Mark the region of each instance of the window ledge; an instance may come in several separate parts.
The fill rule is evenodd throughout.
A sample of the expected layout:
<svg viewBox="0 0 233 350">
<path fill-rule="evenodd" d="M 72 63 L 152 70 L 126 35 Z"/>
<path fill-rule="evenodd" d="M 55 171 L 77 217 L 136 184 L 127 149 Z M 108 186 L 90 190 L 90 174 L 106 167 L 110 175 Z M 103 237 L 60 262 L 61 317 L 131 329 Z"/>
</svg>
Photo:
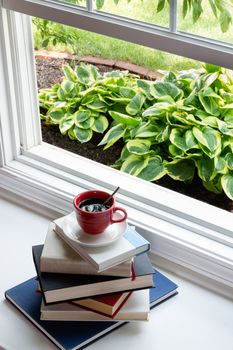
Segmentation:
<svg viewBox="0 0 233 350">
<path fill-rule="evenodd" d="M 233 291 L 233 248 L 212 239 L 200 235 L 176 224 L 142 211 L 124 200 L 123 196 L 117 196 L 117 201 L 123 203 L 129 214 L 129 223 L 136 226 L 137 230 L 151 242 L 151 251 L 157 258 L 164 259 L 172 264 L 169 266 L 179 266 L 199 274 L 208 278 L 218 284 L 223 286 L 222 294 L 229 290 Z M 72 209 L 72 200 L 75 194 L 87 189 L 89 184 L 81 186 L 72 183 L 73 179 L 71 175 L 69 183 L 65 180 L 50 174 L 17 161 L 13 161 L 7 166 L 0 168 L 0 187 L 8 191 L 7 197 L 15 201 L 17 199 L 19 203 L 30 208 L 32 207 L 36 210 L 42 211 L 52 218 L 57 217 L 62 214 L 69 213 Z M 174 272 L 177 272 L 177 267 Z"/>
<path fill-rule="evenodd" d="M 160 268 L 161 264 L 157 256 L 155 260 L 156 268 L 178 285 L 178 295 L 157 306 L 150 314 L 148 322 L 131 322 L 115 331 L 109 336 L 104 337 L 88 347 L 87 350 L 104 350 L 109 349 L 113 350 L 124 349 L 153 349 L 152 344 L 156 344 L 156 349 L 175 349 L 184 350 L 209 349 L 214 350 L 229 349 L 232 342 L 232 333 L 233 313 L 229 311 L 232 309 L 232 301 L 208 290 L 211 281 L 203 277 L 204 288 L 199 286 L 199 281 L 193 283 L 187 280 L 186 275 L 178 277 L 176 271 L 172 273 L 168 272 L 168 260 L 164 261 L 164 268 Z M 1 275 L 0 294 L 0 323 L 1 327 L 0 338 L 0 345 L 8 350 L 22 349 L 45 350 L 54 350 L 55 346 L 16 310 L 4 301 L 4 291 L 35 275 L 35 270 L 32 261 L 30 246 L 43 243 L 46 235 L 46 231 L 50 220 L 29 210 L 23 208 L 0 198 L 2 232 L 8 232 L 9 234 L 1 236 L 1 258 L 0 271 Z M 9 259 L 9 246 L 11 254 L 15 259 Z M 181 272 L 181 267 L 177 265 L 177 273 Z M 10 220 L 12 220 L 10 233 L 9 226 Z M 175 265 L 171 263 L 173 270 Z M 233 293 L 231 291 L 231 300 Z"/>
</svg>

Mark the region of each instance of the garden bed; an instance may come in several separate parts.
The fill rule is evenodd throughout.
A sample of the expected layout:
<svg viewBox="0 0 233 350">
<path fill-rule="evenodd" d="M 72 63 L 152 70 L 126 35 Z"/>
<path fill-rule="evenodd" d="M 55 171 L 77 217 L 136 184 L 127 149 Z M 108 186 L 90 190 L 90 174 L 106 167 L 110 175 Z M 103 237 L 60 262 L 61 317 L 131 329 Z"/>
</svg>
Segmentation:
<svg viewBox="0 0 233 350">
<path fill-rule="evenodd" d="M 61 135 L 58 126 L 54 125 L 47 126 L 43 121 L 41 124 L 43 141 L 85 157 L 109 166 L 115 162 L 119 158 L 123 144 L 123 141 L 118 141 L 110 148 L 106 150 L 103 150 L 103 146 L 97 146 L 103 136 L 100 134 L 95 133 L 93 137 L 89 142 L 81 144 L 77 141 L 72 141 L 65 135 Z M 191 184 L 186 184 L 182 182 L 173 180 L 168 175 L 154 182 L 155 183 L 178 192 L 205 202 L 220 208 L 233 212 L 233 202 L 224 194 L 217 195 L 208 191 L 203 187 L 200 179 L 196 176 Z M 71 59 L 68 57 L 49 57 L 45 55 L 37 55 L 36 62 L 38 88 L 49 87 L 54 84 L 62 81 L 63 75 L 61 68 L 63 64 L 69 63 Z M 102 60 L 101 64 L 96 63 L 101 72 L 112 70 L 112 65 L 105 65 Z M 145 72 L 143 72 L 142 77 L 145 77 Z M 156 76 L 155 71 L 153 76 Z"/>
</svg>

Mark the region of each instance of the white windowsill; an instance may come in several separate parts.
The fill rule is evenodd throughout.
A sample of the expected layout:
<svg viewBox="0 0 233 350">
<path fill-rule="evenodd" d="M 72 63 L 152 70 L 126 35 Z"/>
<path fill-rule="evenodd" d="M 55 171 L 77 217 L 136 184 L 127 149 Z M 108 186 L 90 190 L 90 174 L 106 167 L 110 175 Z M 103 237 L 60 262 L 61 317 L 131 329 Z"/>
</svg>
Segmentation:
<svg viewBox="0 0 233 350">
<path fill-rule="evenodd" d="M 117 350 L 121 348 L 132 350 L 144 348 L 150 349 L 154 347 L 159 350 L 168 350 L 172 348 L 181 350 L 212 349 L 210 350 L 228 349 L 233 342 L 232 329 L 233 320 L 232 301 L 187 280 L 189 276 L 188 269 L 185 277 L 178 277 L 176 273 L 166 272 L 170 267 L 165 263 L 164 268 L 159 270 L 179 285 L 179 294 L 157 307 L 151 312 L 149 322 L 136 323 L 132 322 L 106 336 L 88 347 L 88 349 L 103 350 L 108 349 Z M 0 272 L 2 277 L 0 287 L 1 300 L 0 305 L 0 345 L 9 350 L 22 349 L 45 350 L 55 349 L 55 346 L 12 306 L 4 300 L 4 291 L 35 275 L 35 271 L 32 262 L 31 245 L 43 244 L 50 219 L 40 214 L 4 199 L 0 195 L 1 225 L 0 244 L 1 248 L 0 261 Z M 203 282 L 209 287 L 209 280 L 204 278 Z"/>
<path fill-rule="evenodd" d="M 190 229 L 196 232 L 201 231 L 205 236 L 215 235 L 215 239 L 221 241 L 221 233 L 230 237 L 228 241 L 233 246 L 232 214 L 226 211 L 160 186 L 155 185 L 111 168 L 88 159 L 46 143 L 32 148 L 28 151 L 23 151 L 23 156 L 19 156 L 18 160 L 23 163 L 45 171 L 52 175 L 82 187 L 92 188 L 94 184 L 103 188 L 114 189 L 117 185 L 121 186 L 119 199 L 127 205 L 132 203 L 135 198 L 134 204 L 140 210 L 148 212 L 162 219 Z M 193 225 L 189 226 L 191 220 Z"/>
<path fill-rule="evenodd" d="M 225 295 L 231 295 L 233 288 L 233 260 L 232 247 L 226 245 L 195 233 L 159 217 L 153 216 L 142 211 L 134 207 L 130 201 L 126 203 L 122 200 L 123 196 L 117 196 L 117 201 L 123 204 L 129 214 L 129 222 L 137 227 L 137 230 L 145 236 L 151 243 L 151 251 L 161 258 L 193 271 L 212 280 L 221 286 L 213 287 L 216 290 L 220 290 Z M 71 182 L 75 177 L 70 175 L 70 181 L 68 182 L 62 178 L 52 176 L 49 172 L 42 171 L 14 160 L 10 165 L 0 169 L 0 187 L 10 191 L 12 200 L 18 199 L 18 204 L 31 206 L 42 211 L 51 218 L 72 211 L 72 201 L 75 194 L 89 188 L 90 184 L 86 183 L 81 187 Z M 9 191 L 5 196 L 9 198 Z M 171 271 L 175 265 L 171 264 Z"/>
</svg>

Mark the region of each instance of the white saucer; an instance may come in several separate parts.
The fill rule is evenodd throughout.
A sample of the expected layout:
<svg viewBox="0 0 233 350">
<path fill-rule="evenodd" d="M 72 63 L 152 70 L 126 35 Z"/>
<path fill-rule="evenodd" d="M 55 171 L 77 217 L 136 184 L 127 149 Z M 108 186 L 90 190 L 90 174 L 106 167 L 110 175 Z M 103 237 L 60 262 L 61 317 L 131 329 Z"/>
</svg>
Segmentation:
<svg viewBox="0 0 233 350">
<path fill-rule="evenodd" d="M 123 222 L 113 224 L 108 226 L 106 230 L 99 234 L 89 234 L 83 231 L 77 222 L 75 212 L 73 212 L 67 216 L 63 223 L 63 231 L 68 238 L 79 244 L 83 246 L 92 247 L 99 247 L 106 246 L 114 242 L 123 236 L 127 228 L 127 223 L 125 219 Z M 122 217 L 117 211 L 114 215 L 115 219 Z"/>
</svg>

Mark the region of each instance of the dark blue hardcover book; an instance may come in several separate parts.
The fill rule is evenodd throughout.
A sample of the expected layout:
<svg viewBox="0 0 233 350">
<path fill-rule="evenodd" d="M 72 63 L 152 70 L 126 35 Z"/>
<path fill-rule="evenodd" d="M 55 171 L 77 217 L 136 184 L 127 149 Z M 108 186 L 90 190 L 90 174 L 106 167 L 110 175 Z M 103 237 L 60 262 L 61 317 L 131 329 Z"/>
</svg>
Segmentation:
<svg viewBox="0 0 233 350">
<path fill-rule="evenodd" d="M 127 322 L 103 321 L 99 322 L 85 321 L 40 321 L 40 309 L 42 298 L 41 293 L 37 292 L 38 282 L 36 278 L 34 277 L 6 291 L 5 294 L 6 299 L 10 301 L 21 312 L 60 349 L 65 350 L 72 350 L 81 349 L 119 327 L 125 324 Z M 157 270 L 154 276 L 154 282 L 156 287 L 150 289 L 150 298 L 151 308 L 173 295 L 177 294 L 177 285 L 160 273 Z"/>
<path fill-rule="evenodd" d="M 154 275 L 153 279 L 155 287 L 154 288 L 150 288 L 150 307 L 152 308 L 162 302 L 166 300 L 170 297 L 178 293 L 177 290 L 178 286 L 164 275 L 158 271 L 156 269 L 156 273 Z"/>
<path fill-rule="evenodd" d="M 134 258 L 134 263 L 133 267 L 136 278 L 132 280 L 132 277 L 126 277 L 99 275 L 64 274 L 40 272 L 40 264 L 43 245 L 32 246 L 33 258 L 39 281 L 41 290 L 42 291 L 45 303 L 61 302 L 66 300 L 81 299 L 90 296 L 113 293 L 119 291 L 124 291 L 142 289 L 146 289 L 153 286 L 153 277 L 154 271 L 147 253 L 142 253 Z"/>
</svg>

